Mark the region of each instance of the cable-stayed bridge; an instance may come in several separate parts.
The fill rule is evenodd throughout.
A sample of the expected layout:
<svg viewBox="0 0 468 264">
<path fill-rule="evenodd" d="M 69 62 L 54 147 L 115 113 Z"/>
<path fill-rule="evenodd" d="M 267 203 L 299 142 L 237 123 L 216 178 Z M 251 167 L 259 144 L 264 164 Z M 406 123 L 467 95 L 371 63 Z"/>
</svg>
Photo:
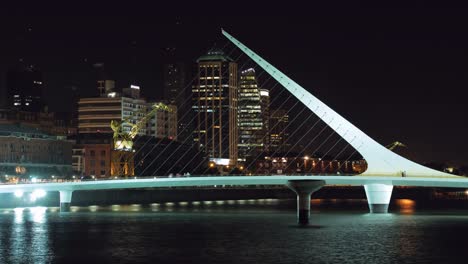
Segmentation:
<svg viewBox="0 0 468 264">
<path fill-rule="evenodd" d="M 120 180 L 100 180 L 85 182 L 53 183 L 6 185 L 0 186 L 0 193 L 15 192 L 28 192 L 39 188 L 48 191 L 60 191 L 60 198 L 61 210 L 68 211 L 71 202 L 73 190 L 91 190 L 137 188 L 160 187 L 191 187 L 215 185 L 286 185 L 298 194 L 298 218 L 300 223 L 308 223 L 310 210 L 310 198 L 312 193 L 327 184 L 364 185 L 371 213 L 380 213 L 387 212 L 392 192 L 394 186 L 413 186 L 436 187 L 468 188 L 468 179 L 432 169 L 409 160 L 389 150 L 367 135 L 309 92 L 225 31 L 221 31 L 223 35 L 269 75 L 286 89 L 291 95 L 295 97 L 310 110 L 331 129 L 362 155 L 367 162 L 368 168 L 363 174 L 354 176 L 307 175 L 299 176 L 289 176 L 285 175 L 277 176 L 240 176 L 206 177 L 164 178 L 151 177 L 134 179 Z"/>
</svg>

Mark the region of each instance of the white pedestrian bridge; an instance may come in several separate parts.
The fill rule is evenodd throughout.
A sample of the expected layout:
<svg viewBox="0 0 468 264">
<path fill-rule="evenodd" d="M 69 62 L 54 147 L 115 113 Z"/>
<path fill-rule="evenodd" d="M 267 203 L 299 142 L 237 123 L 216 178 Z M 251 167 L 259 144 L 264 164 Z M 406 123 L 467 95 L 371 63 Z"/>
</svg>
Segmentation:
<svg viewBox="0 0 468 264">
<path fill-rule="evenodd" d="M 298 212 L 299 222 L 303 224 L 308 222 L 310 210 L 310 198 L 312 193 L 325 185 L 341 185 L 364 186 L 371 213 L 383 213 L 387 212 L 391 197 L 393 186 L 445 187 L 454 188 L 468 188 L 468 178 L 453 176 L 442 177 L 438 176 L 434 177 L 426 176 L 417 177 L 371 176 L 332 176 L 328 175 L 298 176 L 280 175 L 278 176 L 236 176 L 188 177 L 166 178 L 155 177 L 124 179 L 59 182 L 30 183 L 22 184 L 6 184 L 0 185 L 0 193 L 31 192 L 42 190 L 47 192 L 56 191 L 60 192 L 60 207 L 63 212 L 68 211 L 71 203 L 73 191 L 96 190 L 149 188 L 168 187 L 196 187 L 220 185 L 239 186 L 246 186 L 259 185 L 263 186 L 274 185 L 285 185 L 295 191 L 298 197 Z"/>
</svg>

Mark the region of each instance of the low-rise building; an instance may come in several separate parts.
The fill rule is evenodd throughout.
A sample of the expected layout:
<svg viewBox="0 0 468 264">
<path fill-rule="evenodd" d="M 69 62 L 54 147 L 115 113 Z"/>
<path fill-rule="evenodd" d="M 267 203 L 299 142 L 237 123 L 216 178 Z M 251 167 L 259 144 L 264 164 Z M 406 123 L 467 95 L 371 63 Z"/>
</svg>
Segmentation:
<svg viewBox="0 0 468 264">
<path fill-rule="evenodd" d="M 37 128 L 15 123 L 7 124 L 0 124 L 0 175 L 15 175 L 25 179 L 33 177 L 41 178 L 60 177 L 69 177 L 72 173 L 72 143 L 59 137 L 50 135 L 43 132 Z"/>
</svg>

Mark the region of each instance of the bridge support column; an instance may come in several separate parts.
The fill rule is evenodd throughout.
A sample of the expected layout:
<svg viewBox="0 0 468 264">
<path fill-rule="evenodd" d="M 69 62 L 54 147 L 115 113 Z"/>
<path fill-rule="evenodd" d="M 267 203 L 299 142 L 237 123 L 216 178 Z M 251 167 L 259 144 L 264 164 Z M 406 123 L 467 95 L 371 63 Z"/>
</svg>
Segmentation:
<svg viewBox="0 0 468 264">
<path fill-rule="evenodd" d="M 309 222 L 310 214 L 310 210 L 311 194 L 316 191 L 320 189 L 321 187 L 325 185 L 325 181 L 321 180 L 288 180 L 287 186 L 297 194 L 297 210 L 298 224 L 303 225 L 307 225 Z"/>
<path fill-rule="evenodd" d="M 70 212 L 70 210 L 72 195 L 73 191 L 69 190 L 65 190 L 67 191 L 59 191 L 60 195 L 60 212 Z"/>
<path fill-rule="evenodd" d="M 393 185 L 387 184 L 368 184 L 364 186 L 370 211 L 370 213 L 387 213 L 393 189 Z"/>
</svg>

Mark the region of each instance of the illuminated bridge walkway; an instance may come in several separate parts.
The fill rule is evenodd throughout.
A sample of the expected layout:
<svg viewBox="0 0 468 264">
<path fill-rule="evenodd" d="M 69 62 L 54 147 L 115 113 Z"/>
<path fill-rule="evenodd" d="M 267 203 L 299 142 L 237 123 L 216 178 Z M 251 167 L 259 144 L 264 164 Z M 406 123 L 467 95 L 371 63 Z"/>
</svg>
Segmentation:
<svg viewBox="0 0 468 264">
<path fill-rule="evenodd" d="M 369 206 L 370 212 L 375 213 L 386 213 L 390 202 L 393 186 L 449 187 L 454 188 L 468 188 L 468 178 L 456 177 L 396 177 L 374 176 L 327 176 L 240 176 L 206 177 L 158 178 L 153 177 L 147 178 L 116 180 L 104 180 L 73 182 L 55 183 L 6 184 L 0 186 L 0 193 L 19 193 L 32 192 L 40 190 L 45 192 L 56 191 L 60 192 L 60 208 L 63 213 L 69 211 L 72 200 L 72 191 L 85 190 L 126 189 L 168 187 L 189 187 L 223 185 L 245 186 L 252 185 L 285 185 L 297 193 L 298 201 L 298 219 L 299 223 L 304 224 L 308 223 L 310 211 L 310 202 L 311 194 L 325 185 L 345 185 L 364 186 Z"/>
</svg>

